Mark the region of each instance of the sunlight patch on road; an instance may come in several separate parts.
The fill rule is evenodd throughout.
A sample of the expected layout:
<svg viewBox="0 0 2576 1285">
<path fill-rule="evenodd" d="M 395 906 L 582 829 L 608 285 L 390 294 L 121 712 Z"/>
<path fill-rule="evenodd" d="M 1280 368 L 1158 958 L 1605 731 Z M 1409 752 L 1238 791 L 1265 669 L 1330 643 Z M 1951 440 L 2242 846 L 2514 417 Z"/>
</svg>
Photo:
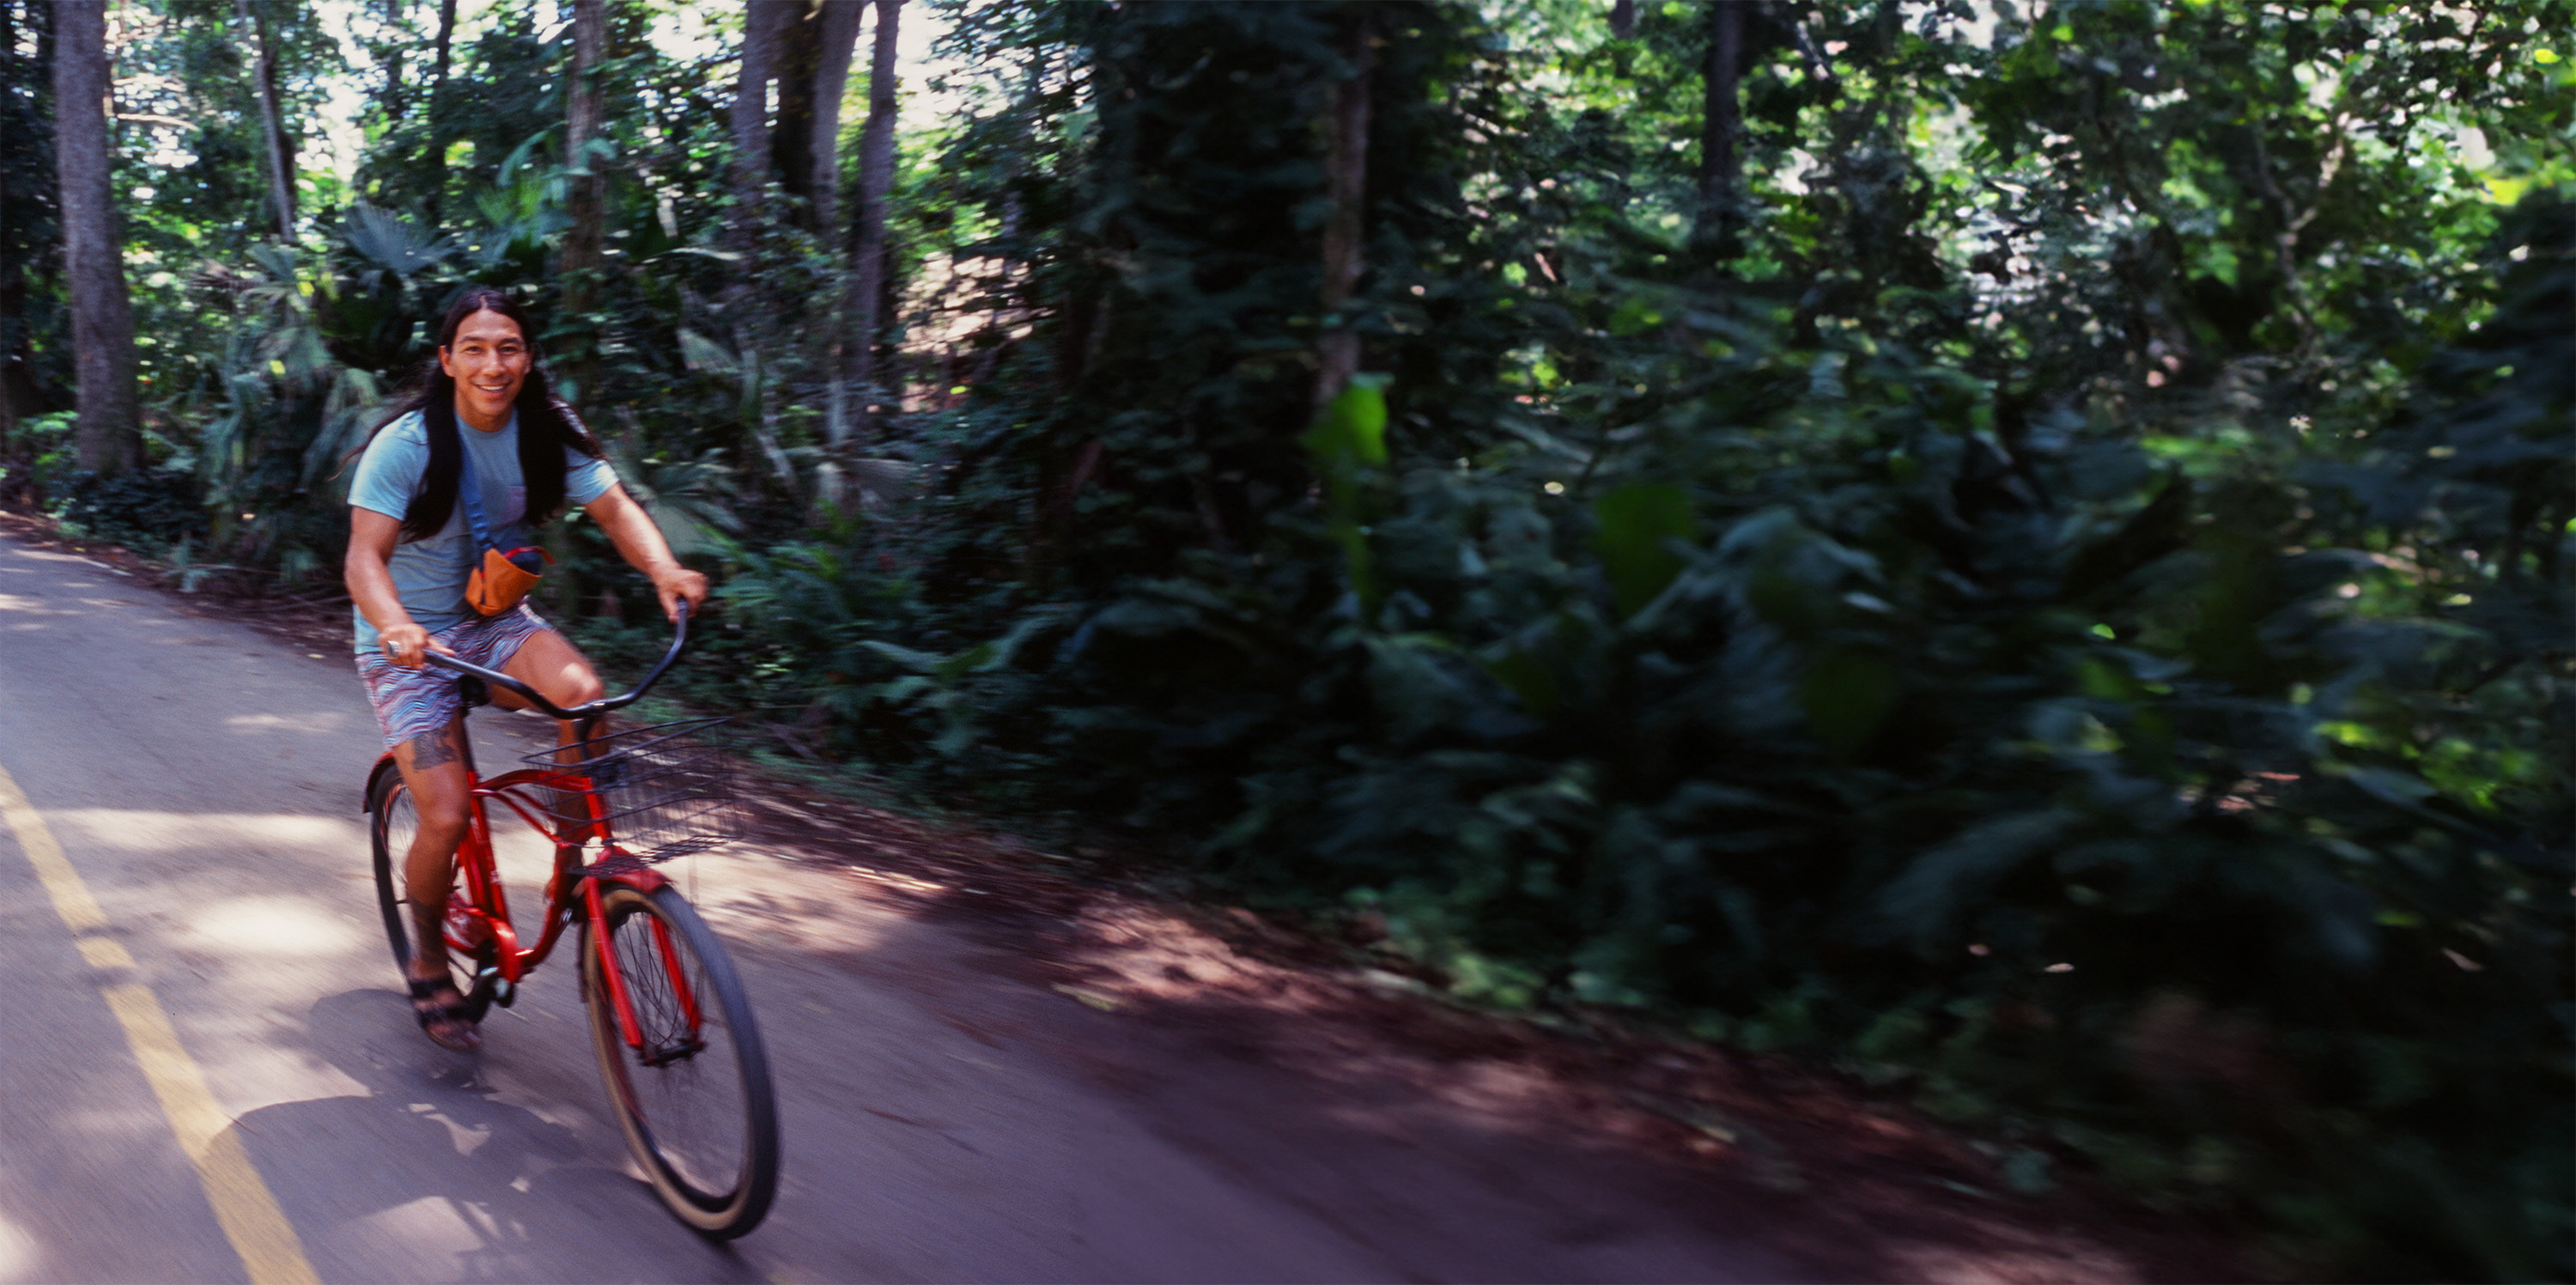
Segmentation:
<svg viewBox="0 0 2576 1285">
<path fill-rule="evenodd" d="M 225 727 L 244 730 L 275 730 L 332 733 L 342 731 L 347 718 L 339 713 L 310 713 L 292 717 L 270 713 L 232 716 L 223 720 Z"/>
<path fill-rule="evenodd" d="M 460 1202 L 444 1195 L 429 1195 L 364 1216 L 348 1225 L 349 1230 L 361 1232 L 366 1243 L 392 1245 L 398 1254 L 414 1263 L 420 1279 L 454 1279 L 470 1273 L 460 1270 L 466 1261 L 489 1259 L 495 1252 L 493 1230 L 468 1219 L 458 1207 Z M 476 1274 L 495 1273 L 496 1263 L 478 1260 Z"/>
<path fill-rule="evenodd" d="M 40 1259 L 39 1248 L 33 1238 L 5 1216 L 0 1216 L 0 1282 L 30 1281 L 41 1279 L 36 1270 Z"/>
<path fill-rule="evenodd" d="M 364 943 L 344 912 L 332 910 L 308 899 L 283 896 L 253 896 L 217 902 L 189 917 L 186 932 L 206 945 L 272 955 L 325 956 L 357 949 Z"/>
<path fill-rule="evenodd" d="M 307 847 L 337 852 L 364 851 L 365 835 L 356 819 L 345 820 L 289 813 L 241 814 L 97 808 L 48 809 L 48 818 L 58 830 L 78 833 L 80 846 L 147 854 L 195 851 L 237 857 L 264 849 Z"/>
</svg>

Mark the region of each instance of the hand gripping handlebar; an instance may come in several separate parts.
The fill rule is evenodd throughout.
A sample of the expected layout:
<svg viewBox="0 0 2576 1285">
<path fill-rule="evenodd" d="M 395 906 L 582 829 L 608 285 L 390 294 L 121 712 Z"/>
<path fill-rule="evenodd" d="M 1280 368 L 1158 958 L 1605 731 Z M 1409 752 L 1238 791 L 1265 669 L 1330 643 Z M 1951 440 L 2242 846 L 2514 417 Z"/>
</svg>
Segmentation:
<svg viewBox="0 0 2576 1285">
<path fill-rule="evenodd" d="M 683 598 L 676 603 L 675 634 L 668 651 L 638 685 L 622 695 L 606 697 L 567 709 L 555 705 L 529 685 L 507 674 L 434 651 L 427 654 L 426 661 L 430 666 L 475 678 L 510 691 L 556 719 L 569 721 L 595 718 L 628 705 L 642 698 L 678 659 L 687 641 L 690 604 Z"/>
</svg>

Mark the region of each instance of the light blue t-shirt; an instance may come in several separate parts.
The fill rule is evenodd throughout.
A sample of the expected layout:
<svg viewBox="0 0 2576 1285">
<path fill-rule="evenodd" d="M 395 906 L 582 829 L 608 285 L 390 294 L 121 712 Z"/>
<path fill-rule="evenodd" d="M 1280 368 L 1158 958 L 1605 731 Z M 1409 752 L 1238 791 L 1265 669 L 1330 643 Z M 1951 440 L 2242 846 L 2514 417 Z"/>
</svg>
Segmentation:
<svg viewBox="0 0 2576 1285">
<path fill-rule="evenodd" d="M 473 617 L 463 601 L 470 575 L 480 557 L 459 502 L 440 531 L 427 539 L 397 544 L 388 565 L 401 602 L 414 621 L 434 633 Z M 419 487 L 428 461 L 427 432 L 420 412 L 401 417 L 375 435 L 360 459 L 351 482 L 350 504 L 400 519 Z M 504 550 L 532 543 L 525 525 L 526 489 L 518 455 L 518 421 L 515 413 L 499 431 L 485 432 L 459 421 L 458 426 L 495 540 Z M 565 497 L 572 506 L 588 505 L 618 482 L 610 464 L 566 447 Z M 361 612 L 353 609 L 356 652 L 380 651 L 380 634 Z"/>
</svg>

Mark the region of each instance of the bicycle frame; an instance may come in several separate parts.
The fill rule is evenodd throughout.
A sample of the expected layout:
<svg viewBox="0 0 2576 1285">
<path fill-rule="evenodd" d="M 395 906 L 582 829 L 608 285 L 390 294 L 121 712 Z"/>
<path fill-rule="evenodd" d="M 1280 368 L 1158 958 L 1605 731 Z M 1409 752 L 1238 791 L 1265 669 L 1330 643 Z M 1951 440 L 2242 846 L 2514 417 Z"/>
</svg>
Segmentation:
<svg viewBox="0 0 2576 1285">
<path fill-rule="evenodd" d="M 623 1040 L 640 1051 L 645 1043 L 623 974 L 610 947 L 605 910 L 598 885 L 603 879 L 649 894 L 668 884 L 668 878 L 608 840 L 596 861 L 585 864 L 582 859 L 591 838 L 606 838 L 588 778 L 575 773 L 523 768 L 488 781 L 471 777 L 468 825 L 454 858 L 463 893 L 442 915 L 442 934 L 449 948 L 471 958 L 487 941 L 495 947 L 492 964 L 501 983 L 512 988 L 549 957 L 579 912 L 601 954 L 602 973 Z M 523 945 L 497 867 L 491 835 L 489 805 L 496 800 L 553 843 L 555 866 L 546 886 L 541 932 L 533 945 Z M 550 826 L 541 812 L 516 793 L 532 787 L 585 795 L 594 819 L 575 826 Z M 672 987 L 695 1036 L 701 1010 L 656 922 L 655 927 Z M 398 771 L 390 751 L 379 759 L 374 773 Z"/>
<path fill-rule="evenodd" d="M 602 974 L 622 1039 L 631 1048 L 644 1051 L 644 1036 L 611 943 L 599 881 L 608 880 L 650 895 L 670 882 L 656 870 L 616 845 L 591 780 L 568 764 L 561 770 L 522 768 L 485 782 L 469 767 L 469 822 L 454 859 L 465 891 L 462 900 L 452 900 L 440 919 L 447 946 L 470 957 L 487 940 L 492 943 L 499 982 L 514 992 L 521 979 L 549 956 L 575 915 L 573 887 L 580 887 L 579 906 L 599 955 Z M 555 866 L 545 890 L 544 926 L 535 945 L 523 947 L 509 909 L 492 847 L 488 803 L 496 799 L 554 844 Z M 630 692 L 564 710 L 515 677 L 433 652 L 427 663 L 508 689 L 559 720 L 577 723 L 585 740 L 603 715 L 638 700 L 676 660 L 686 643 L 689 606 L 679 602 L 674 641 L 662 661 Z M 582 796 L 590 815 L 586 821 L 549 826 L 546 815 L 515 792 L 538 787 Z M 657 919 L 653 926 L 669 979 L 695 1039 L 701 1022 L 701 1009 L 679 966 L 666 932 Z M 382 755 L 369 776 L 370 795 L 379 776 L 399 770 L 391 750 Z M 581 857 L 594 838 L 602 843 L 598 859 L 585 865 Z"/>
</svg>

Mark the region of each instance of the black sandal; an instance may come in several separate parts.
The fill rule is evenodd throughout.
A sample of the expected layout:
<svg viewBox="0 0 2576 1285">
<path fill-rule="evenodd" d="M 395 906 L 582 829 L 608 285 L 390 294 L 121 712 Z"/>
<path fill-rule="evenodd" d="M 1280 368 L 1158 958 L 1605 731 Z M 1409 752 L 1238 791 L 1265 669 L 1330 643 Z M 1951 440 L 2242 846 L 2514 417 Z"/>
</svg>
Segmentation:
<svg viewBox="0 0 2576 1285">
<path fill-rule="evenodd" d="M 479 1049 L 479 1035 L 462 996 L 451 979 L 441 977 L 431 979 L 407 978 L 416 1020 L 426 1036 L 441 1047 L 460 1052 L 471 1052 Z M 434 1001 L 441 990 L 459 995 L 458 1002 L 430 1008 L 421 1007 L 419 1001 Z M 462 1032 L 443 1039 L 433 1027 L 442 1022 L 453 1023 Z"/>
</svg>

